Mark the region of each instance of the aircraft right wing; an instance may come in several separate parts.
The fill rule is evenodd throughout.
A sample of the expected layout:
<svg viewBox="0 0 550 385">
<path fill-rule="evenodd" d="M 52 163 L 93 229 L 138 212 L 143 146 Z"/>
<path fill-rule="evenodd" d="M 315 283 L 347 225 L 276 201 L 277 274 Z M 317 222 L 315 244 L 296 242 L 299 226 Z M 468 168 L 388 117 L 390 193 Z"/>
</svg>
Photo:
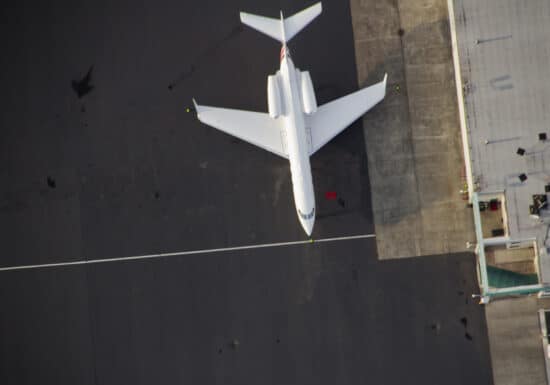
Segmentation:
<svg viewBox="0 0 550 385">
<path fill-rule="evenodd" d="M 284 158 L 289 159 L 283 142 L 282 123 L 282 119 L 273 119 L 266 113 L 255 112 L 199 105 L 193 99 L 198 119 L 203 123 L 269 151 Z"/>
<path fill-rule="evenodd" d="M 306 124 L 310 127 L 312 140 L 312 150 L 310 156 L 318 150 L 384 98 L 386 87 L 387 73 L 381 82 L 330 102 L 319 107 L 315 113 L 311 116 L 307 116 Z"/>
</svg>

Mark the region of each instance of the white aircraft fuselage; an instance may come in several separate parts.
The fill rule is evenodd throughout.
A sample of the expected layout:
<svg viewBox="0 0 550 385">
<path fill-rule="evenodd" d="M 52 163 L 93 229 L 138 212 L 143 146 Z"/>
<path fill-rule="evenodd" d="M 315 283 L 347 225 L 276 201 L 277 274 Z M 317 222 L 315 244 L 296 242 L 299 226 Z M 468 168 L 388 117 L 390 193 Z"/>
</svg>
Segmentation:
<svg viewBox="0 0 550 385">
<path fill-rule="evenodd" d="M 297 71 L 292 61 L 288 47 L 283 44 L 281 51 L 280 73 L 281 79 L 281 97 L 284 107 L 284 112 L 279 118 L 284 119 L 284 133 L 290 166 L 295 204 L 299 220 L 306 233 L 311 235 L 315 219 L 315 201 L 309 154 L 311 150 L 311 138 L 306 128 L 300 95 L 300 88 L 297 81 Z"/>
</svg>

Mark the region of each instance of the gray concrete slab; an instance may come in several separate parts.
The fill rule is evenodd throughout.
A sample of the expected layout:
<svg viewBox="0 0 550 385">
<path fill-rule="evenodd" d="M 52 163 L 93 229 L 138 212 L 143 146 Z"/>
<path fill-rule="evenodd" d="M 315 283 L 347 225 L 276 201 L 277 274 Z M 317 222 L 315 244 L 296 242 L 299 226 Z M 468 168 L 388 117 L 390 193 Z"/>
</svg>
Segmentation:
<svg viewBox="0 0 550 385">
<path fill-rule="evenodd" d="M 472 215 L 459 192 L 463 188 L 465 179 L 457 111 L 446 1 L 436 0 L 419 3 L 407 1 L 351 1 L 359 80 L 362 84 L 389 72 L 388 94 L 385 101 L 364 117 L 364 126 L 379 258 L 383 259 L 447 253 L 466 250 L 466 242 L 475 240 Z M 404 35 L 397 34 L 401 28 Z"/>
<path fill-rule="evenodd" d="M 542 385 L 547 383 L 541 335 L 537 311 L 541 308 L 549 308 L 550 300 L 539 300 L 534 296 L 518 298 L 511 298 L 504 300 L 496 300 L 485 307 L 491 354 L 494 381 L 494 385 Z"/>
</svg>

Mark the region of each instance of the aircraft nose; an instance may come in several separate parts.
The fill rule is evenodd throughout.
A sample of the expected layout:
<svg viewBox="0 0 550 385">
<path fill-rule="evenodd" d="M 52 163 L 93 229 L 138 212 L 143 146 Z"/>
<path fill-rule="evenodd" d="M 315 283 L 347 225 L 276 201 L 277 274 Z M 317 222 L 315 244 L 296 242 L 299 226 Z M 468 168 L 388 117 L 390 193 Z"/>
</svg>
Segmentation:
<svg viewBox="0 0 550 385">
<path fill-rule="evenodd" d="M 301 220 L 301 224 L 304 230 L 308 236 L 310 236 L 312 232 L 314 223 L 314 220 L 312 219 L 308 220 Z"/>
</svg>

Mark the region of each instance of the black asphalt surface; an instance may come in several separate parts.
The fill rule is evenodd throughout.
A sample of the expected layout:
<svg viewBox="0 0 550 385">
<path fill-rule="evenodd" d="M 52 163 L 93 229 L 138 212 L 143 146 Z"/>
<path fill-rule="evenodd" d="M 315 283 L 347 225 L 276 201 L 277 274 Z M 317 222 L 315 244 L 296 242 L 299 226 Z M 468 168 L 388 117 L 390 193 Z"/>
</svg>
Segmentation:
<svg viewBox="0 0 550 385">
<path fill-rule="evenodd" d="M 3 5 L 1 35 L 0 194 L 0 266 L 59 262 L 305 239 L 293 206 L 287 161 L 200 124 L 192 112 L 185 112 L 193 96 L 202 104 L 266 111 L 266 77 L 278 69 L 279 43 L 239 24 L 238 10 L 276 17 L 282 8 L 288 16 L 312 3 L 300 1 L 205 1 L 197 2 L 22 2 Z M 484 310 L 467 298 L 476 291 L 474 261 L 470 254 L 384 262 L 377 262 L 375 239 L 359 240 L 88 266 L 0 272 L 0 384 L 176 384 L 405 384 L 486 384 L 492 382 Z M 313 238 L 373 233 L 367 169 L 361 126 L 358 122 L 312 157 L 317 204 L 317 218 Z M 320 104 L 357 89 L 353 40 L 348 3 L 325 0 L 322 15 L 289 43 L 296 66 L 311 72 Z M 338 200 L 325 200 L 327 191 L 336 191 Z"/>
<path fill-rule="evenodd" d="M 163 6 L 131 2 L 125 4 L 69 3 L 50 8 L 40 3 L 24 10 L 14 9 L 3 34 L 20 30 L 21 36 L 6 49 L 14 52 L 2 76 L 6 91 L 1 98 L 6 110 L 2 117 L 2 207 L 5 213 L 1 229 L 7 240 L 2 265 L 35 263 L 61 259 L 96 258 L 291 240 L 305 238 L 294 207 L 287 161 L 200 123 L 194 113 L 185 112 L 193 96 L 203 104 L 267 111 L 267 76 L 278 69 L 280 43 L 240 24 L 239 9 L 278 15 L 279 5 L 259 7 L 253 0 L 246 4 L 212 1 L 186 2 L 179 0 Z M 373 233 L 361 128 L 356 124 L 312 159 L 318 206 L 314 236 Z M 349 8 L 327 2 L 323 15 L 291 42 L 295 64 L 311 70 L 322 103 L 357 89 Z M 75 90 L 92 67 L 89 92 L 80 98 Z M 343 202 L 323 200 L 325 191 L 336 191 Z M 305 3 L 282 6 L 293 14 Z M 55 189 L 48 184 L 48 177 L 55 183 Z"/>
</svg>

